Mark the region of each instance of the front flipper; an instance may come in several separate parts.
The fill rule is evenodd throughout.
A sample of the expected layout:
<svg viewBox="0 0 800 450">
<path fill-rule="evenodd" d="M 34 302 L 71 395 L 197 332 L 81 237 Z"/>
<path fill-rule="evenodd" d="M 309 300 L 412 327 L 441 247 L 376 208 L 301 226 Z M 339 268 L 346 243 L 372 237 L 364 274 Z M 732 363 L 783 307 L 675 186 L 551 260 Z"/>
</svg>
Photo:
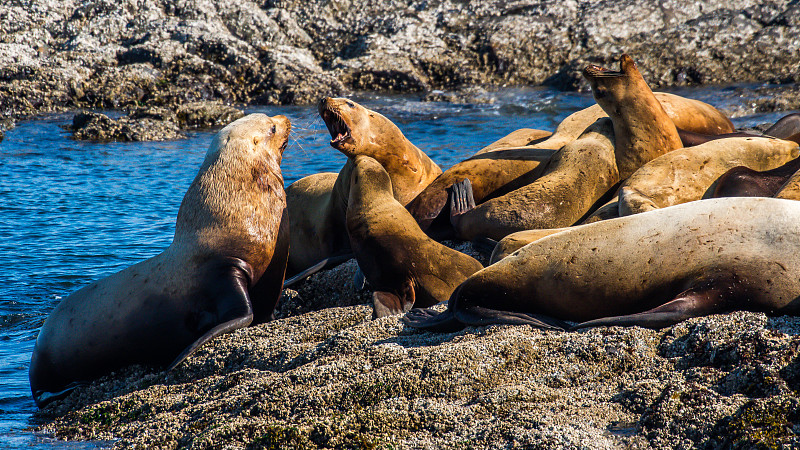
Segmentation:
<svg viewBox="0 0 800 450">
<path fill-rule="evenodd" d="M 167 368 L 168 371 L 173 369 L 204 344 L 217 336 L 249 325 L 253 320 L 253 312 L 250 298 L 248 291 L 252 278 L 252 269 L 247 263 L 239 259 L 227 258 L 225 260 L 213 266 L 202 282 L 207 287 L 202 294 L 208 301 L 207 305 L 208 311 L 203 311 L 198 315 L 203 318 L 196 325 L 196 332 L 201 335 L 180 353 Z"/>
<path fill-rule="evenodd" d="M 745 285 L 734 276 L 718 276 L 699 282 L 693 287 L 679 294 L 672 300 L 660 306 L 641 313 L 596 319 L 578 324 L 571 330 L 601 326 L 637 326 L 654 329 L 659 329 L 676 324 L 690 318 L 713 314 L 729 312 L 732 310 L 731 305 L 740 299 L 746 298 Z"/>
<path fill-rule="evenodd" d="M 415 292 L 412 280 L 408 279 L 402 285 L 397 293 L 382 291 L 374 291 L 373 296 L 374 313 L 372 317 L 379 318 L 404 313 L 408 311 L 412 308 L 415 301 Z"/>
<path fill-rule="evenodd" d="M 466 326 L 456 319 L 452 311 L 448 309 L 442 312 L 439 312 L 431 308 L 423 309 L 416 308 L 409 311 L 402 319 L 403 323 L 411 327 L 436 332 L 454 332 L 462 329 Z"/>
<path fill-rule="evenodd" d="M 525 325 L 529 325 L 544 329 L 559 330 L 565 330 L 570 328 L 569 324 L 555 318 L 540 314 L 496 310 L 479 306 L 455 307 L 455 318 L 461 322 L 468 325 L 481 326 L 496 324 Z"/>
</svg>

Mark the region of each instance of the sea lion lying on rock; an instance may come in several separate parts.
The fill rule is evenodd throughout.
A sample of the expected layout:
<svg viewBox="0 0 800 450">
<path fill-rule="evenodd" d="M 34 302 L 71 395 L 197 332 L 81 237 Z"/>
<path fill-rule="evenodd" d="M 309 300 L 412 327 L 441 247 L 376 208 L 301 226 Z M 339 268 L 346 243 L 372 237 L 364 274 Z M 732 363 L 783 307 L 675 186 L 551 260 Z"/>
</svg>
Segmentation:
<svg viewBox="0 0 800 450">
<path fill-rule="evenodd" d="M 403 205 L 408 204 L 430 183 L 442 173 L 441 169 L 424 153 L 410 142 L 396 125 L 384 116 L 347 99 L 323 98 L 319 104 L 319 112 L 327 126 L 332 138 L 330 145 L 350 158 L 338 174 L 330 173 L 315 174 L 297 181 L 287 188 L 287 201 L 292 232 L 291 251 L 287 273 L 291 276 L 300 273 L 328 258 L 340 262 L 352 256 L 346 231 L 345 218 L 352 168 L 352 158 L 358 155 L 370 156 L 378 161 L 389 173 L 395 198 Z"/>
<path fill-rule="evenodd" d="M 451 206 L 451 223 L 460 239 L 469 240 L 482 236 L 498 240 L 510 233 L 528 229 L 551 228 L 572 225 L 586 213 L 596 201 L 619 180 L 615 155 L 613 124 L 607 117 L 599 120 L 585 131 L 581 137 L 565 146 L 553 155 L 543 169 L 543 174 L 530 184 L 476 206 L 468 182 L 459 182 L 453 186 Z"/>
<path fill-rule="evenodd" d="M 415 220 L 393 196 L 390 177 L 380 163 L 368 156 L 355 156 L 347 212 L 347 227 L 352 249 L 365 277 L 374 291 L 375 318 L 406 312 L 413 306 L 426 307 L 447 300 L 455 288 L 469 276 L 483 267 L 477 260 L 445 246 L 428 237 L 417 225 Z"/>
<path fill-rule="evenodd" d="M 541 238 L 468 278 L 452 295 L 446 311 L 442 313 L 429 309 L 413 309 L 405 316 L 404 322 L 412 327 L 441 331 L 459 329 L 465 325 L 526 324 L 547 328 L 567 328 L 563 321 L 585 322 L 577 327 L 614 325 L 662 328 L 692 317 L 742 309 L 777 314 L 800 314 L 800 260 L 796 256 L 800 243 L 800 202 L 768 198 L 702 200 L 592 224 L 579 226 Z"/>
<path fill-rule="evenodd" d="M 76 386 L 128 365 L 147 364 L 174 367 L 204 343 L 222 333 L 269 320 L 281 293 L 289 247 L 288 222 L 280 163 L 290 130 L 289 120 L 283 116 L 268 117 L 262 114 L 253 114 L 235 121 L 221 130 L 212 142 L 202 166 L 183 199 L 177 216 L 174 240 L 164 252 L 76 291 L 60 302 L 42 326 L 33 351 L 29 376 L 34 399 L 40 407 L 67 394 Z"/>
<path fill-rule="evenodd" d="M 762 137 L 735 137 L 711 141 L 694 147 L 676 150 L 654 159 L 643 166 L 627 179 L 620 188 L 618 208 L 620 217 L 700 199 L 709 194 L 715 182 L 720 176 L 733 167 L 742 166 L 757 171 L 773 169 L 782 165 L 798 156 L 798 146 L 793 142 Z"/>
</svg>

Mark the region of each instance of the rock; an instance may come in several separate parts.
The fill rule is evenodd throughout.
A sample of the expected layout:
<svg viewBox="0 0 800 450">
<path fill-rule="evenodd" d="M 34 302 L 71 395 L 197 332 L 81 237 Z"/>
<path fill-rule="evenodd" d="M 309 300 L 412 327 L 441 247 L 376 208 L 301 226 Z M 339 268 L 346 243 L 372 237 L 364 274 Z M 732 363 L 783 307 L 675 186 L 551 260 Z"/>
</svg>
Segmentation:
<svg viewBox="0 0 800 450">
<path fill-rule="evenodd" d="M 154 119 L 145 115 L 137 117 L 136 114 L 116 120 L 110 118 L 104 114 L 92 112 L 81 112 L 74 117 L 72 127 L 73 139 L 93 141 L 150 141 L 178 139 L 184 136 L 174 122 Z M 144 114 L 142 111 L 137 114 Z"/>
<path fill-rule="evenodd" d="M 694 448 L 798 445 L 798 401 L 796 396 L 800 319 L 744 312 L 693 319 L 661 331 L 632 328 L 604 328 L 574 332 L 544 331 L 525 326 L 469 327 L 460 332 L 439 334 L 405 328 L 396 316 L 371 321 L 371 306 L 357 305 L 303 313 L 225 335 L 210 342 L 169 374 L 140 367 L 129 368 L 75 391 L 63 401 L 50 405 L 38 415 L 50 421 L 39 430 L 70 439 L 116 439 L 119 446 L 210 448 L 222 441 L 231 447 L 348 447 L 438 448 L 462 441 L 479 448 L 533 447 L 538 448 Z M 728 390 L 726 380 L 739 377 L 752 364 L 762 364 L 771 384 L 792 388 L 759 388 L 767 378 L 752 378 Z"/>
<path fill-rule="evenodd" d="M 183 105 L 177 108 L 175 121 L 178 122 L 183 129 L 208 128 L 227 125 L 229 123 L 244 116 L 243 112 L 230 106 L 225 105 L 220 102 L 195 102 Z"/>
<path fill-rule="evenodd" d="M 608 64 L 624 51 L 632 55 L 652 87 L 745 82 L 799 83 L 800 77 L 800 45 L 795 32 L 800 6 L 786 0 L 705 0 L 695 3 L 622 0 L 602 2 L 459 2 L 439 0 L 411 3 L 396 0 L 368 3 L 287 0 L 259 2 L 250 0 L 220 4 L 202 0 L 91 0 L 87 2 L 45 0 L 10 6 L 0 13 L 0 108 L 16 117 L 71 108 L 128 109 L 143 105 L 172 108 L 195 101 L 220 101 L 226 104 L 314 104 L 321 96 L 346 94 L 352 90 L 459 92 L 472 86 L 549 85 L 564 89 L 587 89 L 578 71 L 588 62 Z M 793 103 L 777 100 L 762 108 L 791 108 Z"/>
</svg>

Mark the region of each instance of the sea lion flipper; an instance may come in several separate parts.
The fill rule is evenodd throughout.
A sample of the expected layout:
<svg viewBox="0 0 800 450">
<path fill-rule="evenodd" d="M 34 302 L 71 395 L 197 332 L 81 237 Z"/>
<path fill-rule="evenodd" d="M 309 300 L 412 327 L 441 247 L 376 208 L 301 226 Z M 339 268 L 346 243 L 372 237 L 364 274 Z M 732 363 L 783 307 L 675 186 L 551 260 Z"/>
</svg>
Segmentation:
<svg viewBox="0 0 800 450">
<path fill-rule="evenodd" d="M 213 308 L 214 312 L 208 311 L 203 316 L 204 320 L 197 325 L 198 331 L 207 330 L 198 338 L 181 352 L 168 367 L 167 371 L 172 370 L 201 346 L 217 336 L 249 325 L 253 320 L 254 314 L 248 289 L 252 278 L 252 268 L 244 261 L 233 258 L 227 258 L 219 265 L 214 267 L 207 276 L 205 280 L 209 288 L 205 293 L 208 299 L 213 299 Z"/>
<path fill-rule="evenodd" d="M 732 311 L 730 305 L 744 294 L 741 288 L 742 282 L 734 275 L 721 273 L 697 280 L 692 287 L 680 293 L 672 300 L 655 308 L 641 313 L 596 319 L 578 324 L 571 330 L 600 326 L 637 326 L 654 329 L 661 329 L 678 323 L 690 318 Z"/>
<path fill-rule="evenodd" d="M 462 330 L 466 325 L 456 319 L 451 309 L 440 312 L 432 308 L 421 309 L 415 308 L 406 313 L 402 320 L 403 323 L 411 327 L 437 332 L 452 332 Z"/>
<path fill-rule="evenodd" d="M 565 330 L 570 328 L 569 324 L 555 318 L 541 314 L 496 310 L 480 306 L 471 305 L 462 307 L 457 306 L 454 312 L 456 319 L 467 325 L 482 326 L 493 324 L 530 325 L 538 328 L 556 330 Z"/>
<path fill-rule="evenodd" d="M 357 269 L 353 277 L 353 287 L 355 291 L 359 291 L 364 290 L 367 286 L 367 281 L 365 276 L 359 265 L 357 265 Z"/>
<path fill-rule="evenodd" d="M 451 218 L 462 214 L 470 210 L 475 208 L 476 204 L 474 199 L 471 181 L 467 178 L 459 182 L 453 184 L 451 188 Z"/>
<path fill-rule="evenodd" d="M 289 254 L 290 234 L 288 209 L 284 209 L 279 227 L 273 254 L 269 264 L 257 283 L 250 290 L 250 296 L 253 312 L 253 325 L 263 323 L 274 319 L 274 311 L 283 289 Z"/>
<path fill-rule="evenodd" d="M 373 294 L 374 318 L 379 318 L 404 313 L 410 310 L 415 302 L 415 292 L 413 283 L 410 279 L 404 282 L 398 293 L 394 293 L 385 291 L 375 291 Z"/>
</svg>

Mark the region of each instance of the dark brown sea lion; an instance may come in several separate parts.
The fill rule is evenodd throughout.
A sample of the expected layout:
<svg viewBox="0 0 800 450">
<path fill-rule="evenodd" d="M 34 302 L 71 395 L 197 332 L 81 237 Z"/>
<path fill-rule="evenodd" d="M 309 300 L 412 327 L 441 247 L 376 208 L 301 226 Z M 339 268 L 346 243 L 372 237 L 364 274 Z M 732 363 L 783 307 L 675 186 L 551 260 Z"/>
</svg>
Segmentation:
<svg viewBox="0 0 800 450">
<path fill-rule="evenodd" d="M 613 126 L 608 118 L 599 120 L 585 131 L 582 136 L 566 145 L 553 155 L 542 170 L 543 174 L 530 184 L 504 195 L 490 199 L 476 206 L 471 195 L 471 189 L 464 183 L 455 184 L 451 195 L 457 199 L 451 203 L 452 212 L 451 222 L 459 238 L 469 240 L 482 236 L 498 240 L 510 233 L 529 229 L 552 228 L 572 225 L 584 215 L 619 179 L 614 155 L 615 151 Z"/>
<path fill-rule="evenodd" d="M 427 307 L 448 299 L 455 288 L 469 276 L 483 267 L 477 260 L 445 246 L 428 237 L 417 225 L 414 219 L 392 195 L 391 179 L 381 164 L 372 158 L 360 155 L 355 157 L 347 211 L 347 227 L 352 248 L 364 276 L 375 291 L 373 295 L 376 317 L 407 312 L 412 306 Z"/>
<path fill-rule="evenodd" d="M 430 183 L 442 173 L 440 168 L 426 155 L 409 141 L 395 124 L 382 115 L 347 99 L 322 98 L 319 105 L 319 111 L 331 134 L 331 145 L 349 158 L 339 174 L 328 173 L 312 175 L 297 181 L 287 188 L 287 200 L 292 233 L 291 250 L 287 272 L 291 277 L 329 258 L 338 262 L 351 253 L 346 232 L 345 217 L 350 184 L 350 175 L 353 167 L 352 158 L 358 155 L 373 156 L 387 171 L 391 179 L 395 198 L 404 206 L 412 200 Z"/>
<path fill-rule="evenodd" d="M 289 120 L 282 116 L 268 117 L 262 114 L 253 114 L 237 120 L 221 130 L 212 142 L 199 172 L 184 197 L 177 216 L 174 240 L 164 252 L 76 291 L 60 302 L 45 322 L 38 336 L 32 357 L 29 376 L 34 399 L 40 407 L 65 395 L 78 384 L 87 382 L 121 367 L 133 364 L 147 364 L 174 367 L 204 343 L 222 333 L 269 320 L 281 292 L 288 254 L 288 221 L 280 163 L 290 130 Z"/>
<path fill-rule="evenodd" d="M 780 189 L 800 168 L 800 158 L 796 158 L 779 167 L 764 171 L 758 171 L 742 166 L 732 168 L 723 174 L 716 182 L 712 197 L 774 197 Z"/>
<path fill-rule="evenodd" d="M 539 239 L 496 263 L 474 274 L 455 290 L 445 312 L 413 309 L 403 319 L 409 326 L 434 330 L 452 330 L 468 325 L 506 324 L 527 324 L 548 328 L 567 328 L 563 321 L 585 322 L 578 327 L 606 325 L 638 326 L 662 328 L 692 317 L 741 309 L 777 314 L 800 314 L 800 260 L 796 257 L 800 242 L 800 202 L 768 198 L 703 200 L 578 227 Z"/>
<path fill-rule="evenodd" d="M 800 113 L 792 113 L 781 118 L 764 132 L 765 135 L 781 139 L 786 139 L 791 137 L 791 136 L 800 134 Z"/>
<path fill-rule="evenodd" d="M 594 65 L 587 66 L 582 73 L 589 82 L 594 98 L 612 120 L 614 127 L 616 158 L 620 179 L 625 179 L 647 162 L 672 150 L 683 147 L 675 125 L 659 101 L 651 91 L 632 59 L 624 53 L 620 59 L 620 71 L 614 71 Z"/>
</svg>

